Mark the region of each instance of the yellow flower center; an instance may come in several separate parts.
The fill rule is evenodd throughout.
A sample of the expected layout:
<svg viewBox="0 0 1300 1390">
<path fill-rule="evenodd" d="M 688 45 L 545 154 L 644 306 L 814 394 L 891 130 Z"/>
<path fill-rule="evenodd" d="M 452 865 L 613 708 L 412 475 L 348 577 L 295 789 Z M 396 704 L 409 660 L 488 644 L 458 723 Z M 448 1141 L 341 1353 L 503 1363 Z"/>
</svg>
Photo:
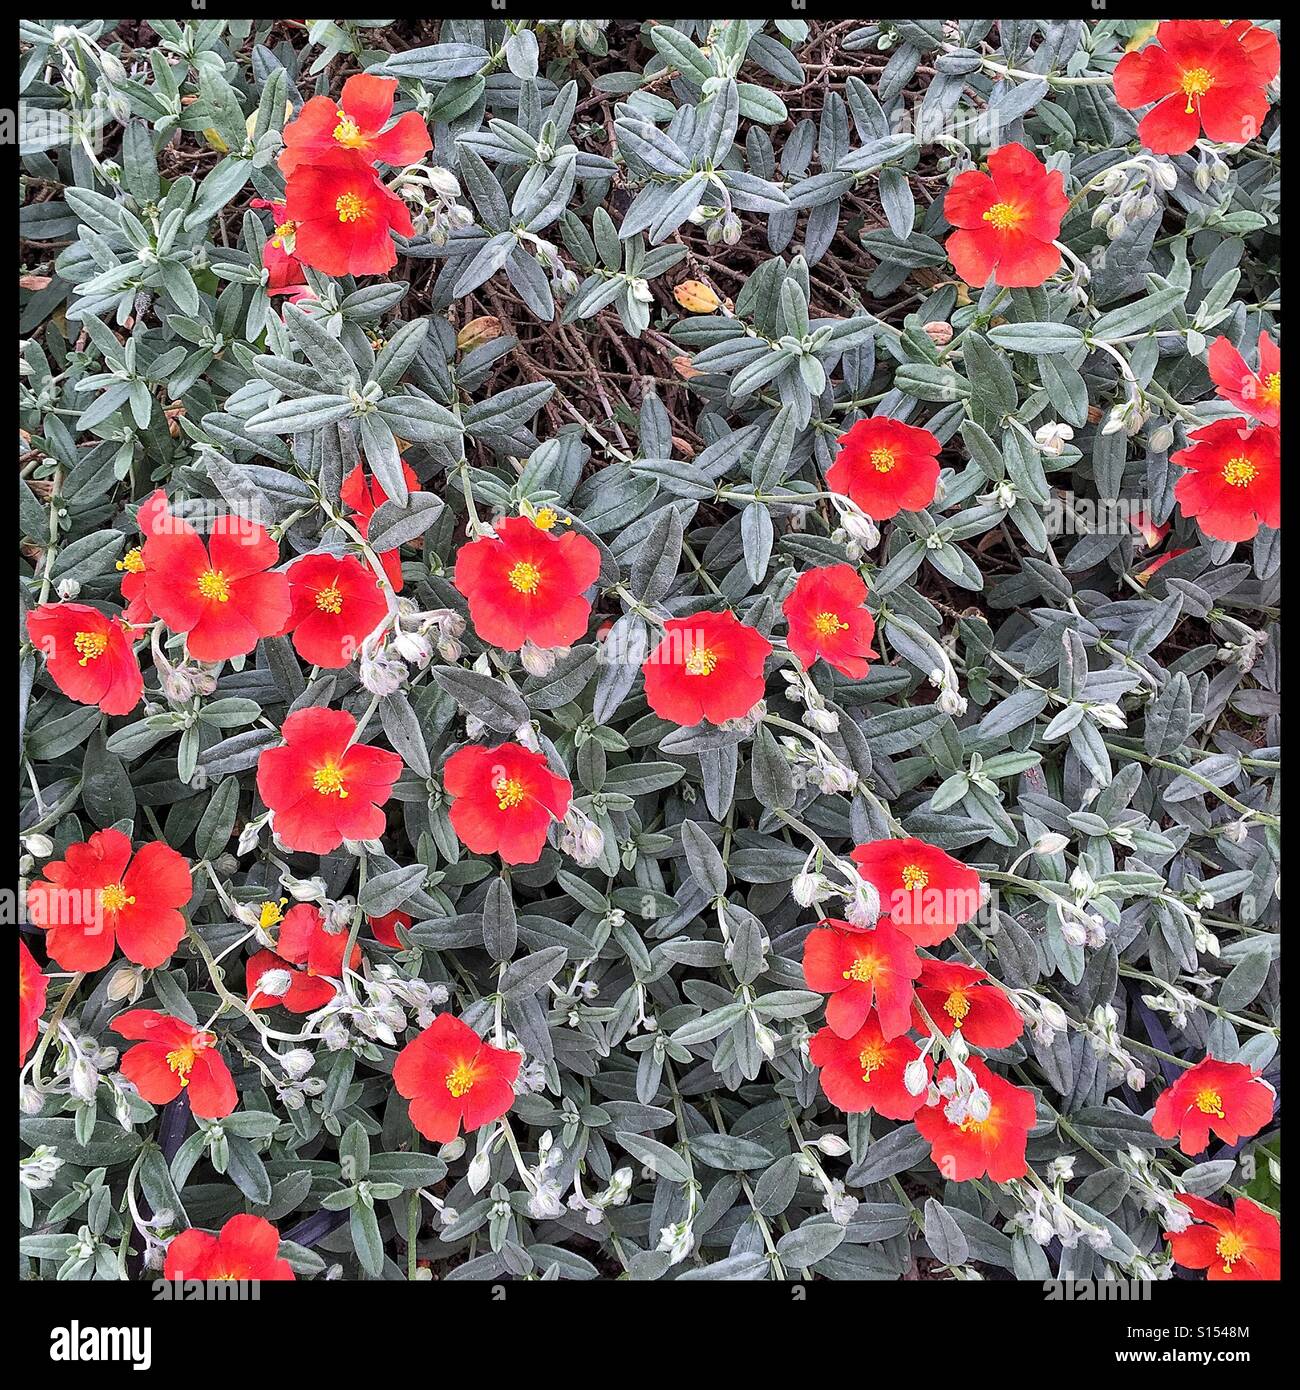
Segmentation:
<svg viewBox="0 0 1300 1390">
<path fill-rule="evenodd" d="M 863 1069 L 862 1078 L 864 1082 L 870 1081 L 873 1072 L 885 1065 L 887 1058 L 884 1048 L 880 1044 L 872 1043 L 862 1050 L 859 1056 L 859 1063 Z"/>
<path fill-rule="evenodd" d="M 1244 456 L 1238 456 L 1229 460 L 1225 465 L 1222 471 L 1223 480 L 1232 486 L 1245 488 L 1254 480 L 1257 474 L 1257 469 L 1251 460 Z"/>
<path fill-rule="evenodd" d="M 363 214 L 363 205 L 360 198 L 354 193 L 348 192 L 340 196 L 336 201 L 336 209 L 340 223 L 348 223 L 358 220 Z"/>
<path fill-rule="evenodd" d="M 508 573 L 508 581 L 515 590 L 521 593 L 531 595 L 537 590 L 541 577 L 541 572 L 535 565 L 526 561 L 520 561 L 515 564 Z"/>
<path fill-rule="evenodd" d="M 1191 114 L 1194 110 L 1194 99 L 1205 95 L 1214 84 L 1215 78 L 1206 68 L 1200 67 L 1184 71 L 1181 80 L 1181 89 L 1188 98 L 1184 114 Z"/>
<path fill-rule="evenodd" d="M 969 1000 L 961 990 L 954 990 L 949 995 L 944 1005 L 944 1010 L 952 1019 L 955 1025 L 960 1027 L 968 1013 L 970 1008 Z"/>
<path fill-rule="evenodd" d="M 841 621 L 838 615 L 827 610 L 816 615 L 813 621 L 813 627 L 820 636 L 828 636 L 839 630 L 847 630 L 849 625 L 845 622 Z"/>
<path fill-rule="evenodd" d="M 703 647 L 693 648 L 687 655 L 684 663 L 686 673 L 695 676 L 707 676 L 713 673 L 718 663 L 718 656 L 713 650 Z"/>
<path fill-rule="evenodd" d="M 991 224 L 996 230 L 1007 230 L 1016 228 L 1026 215 L 1025 210 L 1008 203 L 1003 202 L 994 204 L 982 214 L 982 219 Z"/>
<path fill-rule="evenodd" d="M 981 1121 L 968 1117 L 961 1122 L 959 1128 L 962 1133 L 972 1133 L 979 1134 L 983 1132 L 987 1121 Z"/>
<path fill-rule="evenodd" d="M 143 572 L 144 568 L 141 549 L 137 547 L 131 549 L 124 555 L 123 559 L 116 562 L 116 568 L 121 571 L 125 571 L 134 574 Z"/>
<path fill-rule="evenodd" d="M 337 794 L 340 799 L 345 799 L 348 795 L 341 770 L 333 763 L 327 763 L 313 773 L 313 784 L 316 791 L 323 795 Z"/>
<path fill-rule="evenodd" d="M 288 899 L 282 899 L 277 902 L 268 900 L 263 902 L 260 907 L 259 925 L 263 928 L 268 928 L 279 923 L 283 916 L 282 910 Z"/>
<path fill-rule="evenodd" d="M 275 227 L 271 240 L 270 245 L 286 249 L 285 244 L 296 232 L 296 222 L 287 221 Z"/>
<path fill-rule="evenodd" d="M 851 967 L 843 973 L 843 978 L 859 982 L 869 982 L 873 980 L 878 967 L 878 961 L 875 957 L 861 956 L 855 959 Z"/>
<path fill-rule="evenodd" d="M 1264 386 L 1263 397 L 1265 402 L 1271 405 L 1277 405 L 1280 400 L 1280 372 L 1274 372 L 1264 378 Z"/>
<path fill-rule="evenodd" d="M 361 135 L 356 121 L 340 107 L 337 111 L 339 120 L 333 132 L 333 137 L 337 142 L 346 147 L 356 147 L 365 144 L 365 137 Z"/>
<path fill-rule="evenodd" d="M 317 593 L 315 601 L 316 605 L 319 610 L 333 614 L 340 614 L 343 604 L 343 596 L 336 586 L 332 585 Z"/>
<path fill-rule="evenodd" d="M 1246 1249 L 1245 1242 L 1236 1232 L 1227 1232 L 1222 1234 L 1216 1245 L 1216 1252 L 1224 1261 L 1223 1270 L 1225 1274 L 1231 1273 L 1233 1264 L 1245 1254 Z"/>
<path fill-rule="evenodd" d="M 105 887 L 100 891 L 99 899 L 102 909 L 109 912 L 117 912 L 129 904 L 134 904 L 136 900 L 134 896 L 128 896 L 120 885 L 113 884 Z"/>
<path fill-rule="evenodd" d="M 918 889 L 923 889 L 929 884 L 929 873 L 917 864 L 907 864 L 902 870 L 902 880 L 904 888 L 910 891 Z"/>
<path fill-rule="evenodd" d="M 1224 1113 L 1220 1094 L 1212 1089 L 1206 1089 L 1197 1094 L 1195 1102 L 1196 1106 L 1202 1113 L 1224 1119 Z"/>
<path fill-rule="evenodd" d="M 472 1063 L 462 1059 L 456 1063 L 445 1079 L 446 1087 L 452 1096 L 458 1098 L 467 1093 L 474 1085 L 475 1075 Z"/>
<path fill-rule="evenodd" d="M 83 667 L 103 654 L 108 644 L 108 638 L 106 634 L 100 633 L 76 632 L 74 639 L 74 647 L 81 655 L 78 664 Z"/>
<path fill-rule="evenodd" d="M 872 451 L 870 456 L 872 464 L 877 472 L 884 474 L 890 472 L 896 465 L 897 460 L 894 451 L 887 447 L 881 447 Z"/>
<path fill-rule="evenodd" d="M 196 1052 L 193 1046 L 187 1045 L 168 1053 L 166 1059 L 169 1068 L 177 1074 L 183 1087 L 188 1086 L 189 1082 L 189 1074 L 196 1060 Z"/>
<path fill-rule="evenodd" d="M 525 792 L 521 783 L 517 780 L 502 777 L 495 785 L 494 789 L 498 799 L 498 807 L 502 810 L 510 809 L 522 803 L 525 797 Z"/>
<path fill-rule="evenodd" d="M 227 602 L 229 598 L 229 586 L 222 572 L 209 569 L 200 576 L 198 582 L 198 588 L 201 595 L 207 599 L 222 602 Z"/>
</svg>

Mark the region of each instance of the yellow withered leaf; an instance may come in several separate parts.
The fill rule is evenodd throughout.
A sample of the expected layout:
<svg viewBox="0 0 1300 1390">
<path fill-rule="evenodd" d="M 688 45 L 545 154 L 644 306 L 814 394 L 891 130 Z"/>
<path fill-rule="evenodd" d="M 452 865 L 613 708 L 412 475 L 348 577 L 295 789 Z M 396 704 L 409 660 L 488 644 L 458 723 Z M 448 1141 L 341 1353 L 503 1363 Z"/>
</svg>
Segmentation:
<svg viewBox="0 0 1300 1390">
<path fill-rule="evenodd" d="M 674 297 L 680 306 L 691 313 L 705 314 L 715 312 L 722 303 L 721 297 L 709 286 L 699 280 L 686 280 L 677 285 L 673 291 Z"/>
<path fill-rule="evenodd" d="M 458 351 L 469 351 L 501 336 L 503 330 L 501 322 L 496 316 L 481 316 L 468 321 L 458 332 L 456 342 Z"/>
</svg>

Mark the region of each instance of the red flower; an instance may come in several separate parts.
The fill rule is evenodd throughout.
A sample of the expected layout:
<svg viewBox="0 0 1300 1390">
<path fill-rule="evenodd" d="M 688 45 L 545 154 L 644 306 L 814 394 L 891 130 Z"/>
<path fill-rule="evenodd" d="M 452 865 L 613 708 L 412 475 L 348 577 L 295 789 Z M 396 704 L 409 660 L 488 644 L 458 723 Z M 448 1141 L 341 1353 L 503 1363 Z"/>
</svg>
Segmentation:
<svg viewBox="0 0 1300 1390">
<path fill-rule="evenodd" d="M 471 620 L 479 639 L 503 650 L 518 651 L 527 639 L 542 648 L 568 647 L 585 635 L 592 607 L 583 594 L 596 582 L 601 566 L 599 550 L 585 536 L 569 533 L 556 537 L 526 517 L 508 517 L 495 524 L 496 538 L 481 538 L 461 547 L 456 556 L 454 585 L 469 601 Z"/>
<path fill-rule="evenodd" d="M 123 618 L 126 623 L 133 625 L 144 625 L 154 620 L 155 615 L 146 598 L 142 544 L 128 550 L 121 560 L 116 562 L 116 568 L 124 573 L 121 583 L 121 594 L 126 606 Z M 157 489 L 138 507 L 136 521 L 146 538 L 156 530 L 171 525 L 174 520 L 163 489 Z"/>
<path fill-rule="evenodd" d="M 850 854 L 863 878 L 873 885 L 879 894 L 882 914 L 886 914 L 919 946 L 933 946 L 951 936 L 960 925 L 971 920 L 980 906 L 980 882 L 977 874 L 938 848 L 915 838 L 878 841 L 856 847 Z"/>
<path fill-rule="evenodd" d="M 1244 50 L 1256 65 L 1260 75 L 1266 83 L 1271 83 L 1280 73 L 1281 55 L 1279 38 L 1272 32 L 1243 19 L 1226 22 L 1227 32 L 1241 43 Z"/>
<path fill-rule="evenodd" d="M 354 556 L 337 557 L 324 553 L 305 556 L 287 568 L 292 607 L 285 631 L 291 631 L 294 648 L 304 660 L 318 667 L 335 669 L 347 666 L 359 651 L 362 643 L 387 615 L 387 601 L 373 571 Z"/>
<path fill-rule="evenodd" d="M 1168 522 L 1156 525 L 1149 511 L 1143 508 L 1132 518 L 1132 524 L 1136 533 L 1141 536 L 1146 549 L 1154 549 L 1169 532 L 1171 528 Z"/>
<path fill-rule="evenodd" d="M 186 1089 L 192 1112 L 202 1119 L 221 1119 L 233 1112 L 239 1100 L 231 1073 L 216 1047 L 217 1039 L 213 1033 L 200 1030 L 190 1023 L 152 1010 L 139 1009 L 120 1014 L 109 1026 L 123 1038 L 142 1041 L 125 1052 L 120 1064 L 121 1073 L 134 1084 L 141 1097 L 153 1105 L 167 1105 Z"/>
<path fill-rule="evenodd" d="M 926 1088 L 914 1097 L 904 1086 L 905 1067 L 921 1055 L 916 1043 L 906 1036 L 886 1038 L 876 1017 L 872 1014 L 851 1037 L 841 1037 L 830 1027 L 822 1028 L 809 1042 L 809 1059 L 821 1069 L 820 1082 L 823 1091 L 832 1104 L 846 1113 L 873 1111 L 887 1118 L 898 1120 L 912 1120 L 925 1102 Z"/>
<path fill-rule="evenodd" d="M 326 932 L 322 912 L 308 904 L 298 904 L 285 915 L 274 951 L 263 949 L 250 958 L 246 966 L 246 986 L 250 1008 L 264 1008 L 279 1004 L 295 1014 L 311 1013 L 329 1004 L 337 992 L 331 981 L 342 980 L 344 953 L 349 935 L 347 930 L 335 933 Z M 264 975 L 272 970 L 286 970 L 290 976 L 290 987 L 284 994 L 277 996 L 260 993 L 257 986 Z M 354 971 L 361 962 L 361 950 L 354 945 L 349 964 Z"/>
<path fill-rule="evenodd" d="M 1176 548 L 1155 559 L 1143 569 L 1134 575 L 1137 582 L 1146 585 L 1150 580 L 1161 568 L 1172 560 L 1183 554 L 1187 553 L 1187 548 Z"/>
<path fill-rule="evenodd" d="M 1267 333 L 1261 332 L 1258 337 L 1258 369 L 1249 368 L 1236 347 L 1225 337 L 1220 336 L 1211 344 L 1208 355 L 1208 369 L 1220 397 L 1264 425 L 1280 426 L 1280 350 Z"/>
<path fill-rule="evenodd" d="M 336 150 L 354 151 L 367 162 L 381 162 L 394 167 L 415 163 L 433 146 L 426 124 L 414 110 L 403 114 L 390 129 L 382 130 L 391 117 L 397 85 L 397 80 L 361 74 L 347 79 L 338 102 L 327 96 L 315 96 L 304 103 L 296 118 L 283 129 L 284 147 L 277 163 L 287 177 L 303 165 L 316 165 Z"/>
<path fill-rule="evenodd" d="M 362 464 L 356 464 L 344 480 L 341 489 L 341 501 L 352 510 L 350 519 L 364 539 L 367 535 L 371 518 L 377 509 L 390 498 L 376 477 L 367 480 Z M 379 558 L 395 592 L 400 592 L 403 584 L 399 551 L 395 549 L 381 554 Z M 410 492 L 419 491 L 419 479 L 407 463 L 402 459 L 403 476 Z"/>
<path fill-rule="evenodd" d="M 45 1009 L 48 979 L 24 942 L 19 938 L 19 984 L 18 993 L 19 1015 L 19 1067 L 23 1064 L 39 1034 L 38 1023 Z"/>
<path fill-rule="evenodd" d="M 923 1006 L 936 1027 L 947 1037 L 959 1027 L 967 1042 L 985 1050 L 1010 1047 L 1023 1032 L 1023 1021 L 1004 990 L 994 984 L 983 970 L 951 961 L 924 960 L 916 990 L 918 1003 Z M 925 1023 L 917 1011 L 915 1027 L 925 1033 Z"/>
<path fill-rule="evenodd" d="M 1260 1073 L 1246 1064 L 1221 1061 L 1207 1057 L 1185 1072 L 1158 1097 L 1152 1121 L 1153 1132 L 1167 1140 L 1178 1136 L 1180 1149 L 1191 1156 L 1206 1150 L 1212 1132 L 1229 1145 L 1259 1132 L 1273 1117 L 1275 1098 L 1273 1089 L 1260 1079 Z"/>
<path fill-rule="evenodd" d="M 289 1261 L 278 1257 L 280 1237 L 277 1228 L 263 1217 L 241 1214 L 230 1218 L 217 1235 L 192 1228 L 180 1233 L 168 1245 L 163 1272 L 167 1280 L 223 1280 L 292 1281 L 295 1276 Z"/>
<path fill-rule="evenodd" d="M 968 1117 L 955 1124 L 947 1117 L 945 1102 L 919 1110 L 915 1118 L 918 1131 L 931 1142 L 931 1157 L 945 1180 L 961 1182 L 984 1176 L 997 1183 L 1023 1177 L 1028 1172 L 1025 1154 L 1028 1133 L 1035 1123 L 1035 1100 L 1031 1091 L 1014 1086 L 988 1068 L 983 1061 L 973 1057 L 965 1064 L 989 1099 L 988 1117 L 978 1120 Z M 938 1083 L 954 1078 L 953 1062 L 947 1061 L 939 1068 Z"/>
<path fill-rule="evenodd" d="M 286 719 L 281 732 L 286 742 L 261 754 L 257 766 L 257 790 L 273 814 L 274 831 L 288 848 L 323 855 L 337 849 L 344 840 L 379 839 L 387 823 L 382 808 L 403 768 L 398 754 L 365 744 L 350 744 L 357 727 L 355 718 L 345 711 L 315 707 L 298 710 Z"/>
<path fill-rule="evenodd" d="M 323 155 L 313 164 L 299 166 L 289 178 L 286 191 L 287 217 L 296 224 L 295 253 L 302 263 L 331 276 L 385 274 L 396 264 L 397 254 L 390 232 L 409 237 L 415 233 L 406 204 L 382 184 L 367 161 L 353 150 L 344 148 Z"/>
<path fill-rule="evenodd" d="M 665 622 L 664 636 L 642 665 L 646 698 L 652 710 L 661 718 L 689 728 L 706 719 L 715 725 L 746 715 L 765 694 L 764 663 L 773 650 L 771 643 L 755 629 L 741 623 L 732 612 L 703 612 Z"/>
<path fill-rule="evenodd" d="M 921 962 L 912 941 L 884 920 L 871 931 L 858 931 L 845 922 L 832 919 L 808 934 L 804 947 L 803 970 L 808 988 L 827 994 L 826 1021 L 837 1036 L 848 1039 L 858 1033 L 874 1006 L 880 1029 L 889 1040 L 907 1032 L 912 1023 L 913 981 L 921 972 Z"/>
<path fill-rule="evenodd" d="M 1185 516 L 1194 517 L 1205 536 L 1227 541 L 1251 540 L 1262 525 L 1278 528 L 1281 522 L 1280 431 L 1265 425 L 1250 429 L 1246 420 L 1240 417 L 1217 421 L 1190 434 L 1191 446 L 1173 454 L 1170 461 L 1189 471 L 1178 478 L 1173 492 Z"/>
<path fill-rule="evenodd" d="M 1050 171 L 1032 152 L 1016 142 L 991 152 L 987 160 L 989 175 L 971 169 L 956 176 L 945 198 L 944 215 L 956 229 L 946 243 L 947 253 L 959 275 L 970 285 L 984 287 L 992 276 L 995 284 L 1005 287 L 1032 287 L 1041 285 L 1060 267 L 1061 255 L 1054 243 L 1069 205 L 1060 171 Z"/>
<path fill-rule="evenodd" d="M 367 917 L 367 922 L 376 941 L 383 945 L 397 949 L 404 949 L 397 935 L 397 927 L 408 929 L 413 923 L 410 915 L 398 909 L 378 917 Z"/>
<path fill-rule="evenodd" d="M 444 787 L 452 802 L 449 813 L 451 824 L 462 843 L 475 854 L 499 853 L 506 864 L 531 864 L 539 859 L 551 822 L 565 817 L 572 794 L 572 783 L 550 771 L 545 756 L 514 743 L 505 743 L 491 748 L 468 744 L 449 756 L 443 768 Z"/>
<path fill-rule="evenodd" d="M 463 1124 L 467 1133 L 503 1116 L 514 1102 L 513 1085 L 523 1059 L 519 1053 L 497 1048 L 480 1040 L 471 1028 L 451 1014 L 441 1014 L 399 1053 L 393 1068 L 393 1080 L 399 1094 L 410 1100 L 409 1117 L 416 1129 L 431 1142 L 447 1143 L 455 1139 Z"/>
<path fill-rule="evenodd" d="M 262 245 L 262 263 L 268 274 L 267 295 L 286 295 L 291 303 L 306 297 L 313 297 L 305 279 L 302 264 L 289 248 L 293 244 L 296 230 L 295 225 L 287 219 L 284 202 L 255 199 L 250 202 L 250 207 L 271 209 L 275 224 L 273 232 Z"/>
<path fill-rule="evenodd" d="M 869 668 L 869 659 L 878 656 L 871 648 L 875 623 L 865 606 L 867 590 L 856 569 L 847 563 L 802 572 L 782 607 L 789 626 L 787 643 L 806 670 L 819 658 L 853 680 L 865 676 Z"/>
<path fill-rule="evenodd" d="M 1169 1243 L 1174 1261 L 1188 1269 L 1206 1269 L 1209 1281 L 1276 1280 L 1280 1278 L 1280 1224 L 1278 1219 L 1247 1198 L 1237 1197 L 1231 1210 L 1185 1192 L 1178 1199 L 1202 1224 L 1192 1226 L 1181 1232 L 1166 1232 L 1164 1237 Z"/>
<path fill-rule="evenodd" d="M 27 615 L 26 627 L 29 640 L 46 657 L 46 669 L 57 687 L 69 698 L 81 704 L 96 705 L 107 715 L 128 714 L 142 700 L 143 678 L 126 628 L 119 618 L 109 616 L 86 604 L 66 602 L 42 605 Z"/>
<path fill-rule="evenodd" d="M 133 855 L 129 838 L 120 831 L 110 828 L 93 833 L 87 842 L 69 845 L 64 858 L 45 864 L 42 878 L 28 885 L 27 909 L 30 920 L 47 931 L 46 951 L 62 969 L 80 972 L 99 970 L 112 958 L 115 940 L 128 960 L 152 969 L 166 963 L 185 934 L 186 922 L 180 910 L 194 894 L 189 862 L 163 842 L 148 842 Z"/>
<path fill-rule="evenodd" d="M 1215 20 L 1165 20 L 1159 25 L 1155 42 L 1121 58 L 1114 71 L 1115 98 L 1121 107 L 1133 109 L 1157 103 L 1139 122 L 1138 135 L 1147 148 L 1156 154 L 1181 154 L 1190 150 L 1202 132 L 1213 142 L 1244 144 L 1257 135 L 1270 106 L 1265 88 L 1277 74 L 1280 56 L 1276 38 L 1252 27 L 1226 26 Z"/>
<path fill-rule="evenodd" d="M 234 514 L 217 517 L 207 545 L 186 520 L 172 516 L 147 537 L 143 551 L 146 600 L 171 631 L 187 634 L 188 653 L 199 662 L 216 662 L 251 652 L 260 638 L 281 633 L 290 612 L 289 582 L 283 574 L 269 571 L 279 561 L 279 547 L 262 526 Z"/>
<path fill-rule="evenodd" d="M 834 492 L 848 497 L 867 515 L 877 521 L 891 519 L 901 510 L 916 511 L 926 508 L 934 499 L 940 467 L 937 457 L 941 444 L 931 432 L 882 415 L 857 421 L 838 441 L 841 449 L 826 475 L 827 486 Z"/>
</svg>

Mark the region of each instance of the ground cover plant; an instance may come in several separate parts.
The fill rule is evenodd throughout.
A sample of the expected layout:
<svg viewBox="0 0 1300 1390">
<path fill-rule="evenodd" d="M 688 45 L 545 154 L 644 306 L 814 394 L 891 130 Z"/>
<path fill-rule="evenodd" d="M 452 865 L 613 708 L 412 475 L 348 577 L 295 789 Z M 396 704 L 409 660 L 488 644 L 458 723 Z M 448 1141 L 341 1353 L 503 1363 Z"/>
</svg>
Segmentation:
<svg viewBox="0 0 1300 1390">
<path fill-rule="evenodd" d="M 20 24 L 20 1258 L 33 1279 L 1276 1279 L 1279 1267 L 1280 45 L 1269 21 L 235 21 L 202 19 Z"/>
</svg>

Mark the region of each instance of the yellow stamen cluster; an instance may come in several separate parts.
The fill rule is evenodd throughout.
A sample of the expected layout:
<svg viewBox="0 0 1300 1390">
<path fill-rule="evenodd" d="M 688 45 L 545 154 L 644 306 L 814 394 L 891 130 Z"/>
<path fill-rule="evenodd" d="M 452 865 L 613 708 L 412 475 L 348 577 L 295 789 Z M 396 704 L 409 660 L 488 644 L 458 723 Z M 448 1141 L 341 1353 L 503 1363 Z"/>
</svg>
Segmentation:
<svg viewBox="0 0 1300 1390">
<path fill-rule="evenodd" d="M 452 1096 L 458 1098 L 467 1093 L 474 1085 L 475 1075 L 472 1063 L 462 1059 L 456 1063 L 445 1079 L 446 1087 Z"/>
<path fill-rule="evenodd" d="M 1222 1234 L 1216 1245 L 1216 1253 L 1224 1260 L 1223 1272 L 1229 1275 L 1232 1271 L 1232 1265 L 1246 1253 L 1245 1243 L 1235 1231 Z"/>
<path fill-rule="evenodd" d="M 166 1060 L 170 1069 L 177 1074 L 183 1087 L 188 1086 L 189 1082 L 189 1074 L 196 1060 L 196 1052 L 192 1046 L 185 1046 L 166 1054 Z"/>
<path fill-rule="evenodd" d="M 828 611 L 824 611 L 816 615 L 813 621 L 813 627 L 820 636 L 829 636 L 839 630 L 847 630 L 849 625 L 839 619 L 839 615 Z"/>
<path fill-rule="evenodd" d="M 336 201 L 336 209 L 340 223 L 349 223 L 358 220 L 362 215 L 364 209 L 361 199 L 354 193 L 348 192 L 341 195 Z"/>
<path fill-rule="evenodd" d="M 1219 1118 L 1225 1118 L 1220 1094 L 1216 1090 L 1208 1089 L 1200 1092 L 1196 1097 L 1195 1103 L 1198 1110 L 1207 1115 L 1214 1115 Z"/>
<path fill-rule="evenodd" d="M 863 1069 L 862 1078 L 864 1082 L 869 1082 L 873 1072 L 884 1066 L 887 1059 L 884 1049 L 878 1044 L 873 1043 L 864 1048 L 859 1056 L 859 1063 Z"/>
<path fill-rule="evenodd" d="M 133 896 L 128 896 L 120 885 L 114 884 L 103 888 L 99 895 L 100 905 L 104 911 L 115 912 L 122 910 L 125 906 L 134 904 L 137 899 Z"/>
<path fill-rule="evenodd" d="M 718 656 L 713 650 L 703 647 L 698 647 L 693 649 L 687 654 L 684 665 L 686 673 L 695 676 L 707 676 L 712 674 L 718 665 Z"/>
<path fill-rule="evenodd" d="M 502 778 L 495 785 L 494 789 L 497 796 L 499 809 L 504 810 L 510 809 L 522 803 L 525 797 L 525 792 L 521 783 L 515 779 Z"/>
<path fill-rule="evenodd" d="M 108 638 L 106 634 L 100 633 L 77 632 L 74 637 L 74 649 L 81 654 L 78 665 L 85 667 L 89 661 L 94 660 L 102 656 L 108 646 Z"/>
<path fill-rule="evenodd" d="M 982 220 L 988 222 L 997 230 L 1010 230 L 1018 226 L 1025 216 L 1025 211 L 1011 204 L 1003 202 L 994 204 L 982 214 Z"/>
<path fill-rule="evenodd" d="M 342 145 L 352 148 L 365 143 L 365 139 L 361 134 L 354 118 L 340 107 L 336 112 L 339 119 L 333 133 L 333 138 Z"/>
<path fill-rule="evenodd" d="M 343 597 L 340 590 L 335 586 L 331 585 L 317 593 L 315 600 L 316 607 L 321 611 L 333 614 L 339 614 L 343 606 Z"/>
<path fill-rule="evenodd" d="M 288 251 L 287 243 L 295 236 L 297 223 L 292 221 L 287 221 L 275 227 L 270 241 L 271 245 Z"/>
<path fill-rule="evenodd" d="M 518 592 L 529 595 L 533 594 L 538 588 L 541 577 L 541 572 L 533 563 L 525 561 L 520 561 L 515 564 L 508 573 L 508 580 L 511 586 Z"/>
<path fill-rule="evenodd" d="M 334 763 L 327 763 L 318 769 L 313 775 L 313 785 L 316 791 L 323 795 L 337 794 L 340 799 L 345 799 L 348 795 L 341 770 Z"/>
<path fill-rule="evenodd" d="M 1187 99 L 1185 114 L 1193 114 L 1195 98 L 1204 96 L 1214 84 L 1215 78 L 1207 69 L 1201 67 L 1187 70 L 1182 76 L 1180 86 Z"/>
<path fill-rule="evenodd" d="M 144 566 L 141 549 L 136 547 L 131 549 L 124 555 L 123 559 L 116 562 L 116 569 L 134 574 L 143 572 Z"/>
<path fill-rule="evenodd" d="M 902 870 L 902 879 L 904 888 L 909 891 L 923 889 L 928 886 L 929 880 L 928 872 L 917 864 L 907 864 Z"/>
<path fill-rule="evenodd" d="M 1238 456 L 1229 460 L 1225 465 L 1222 471 L 1223 480 L 1233 487 L 1246 487 L 1257 477 L 1257 469 L 1251 460 L 1244 456 Z"/>
<path fill-rule="evenodd" d="M 563 517 L 553 507 L 542 507 L 536 513 L 533 518 L 535 525 L 540 529 L 549 532 L 559 524 L 572 525 L 571 518 Z"/>
<path fill-rule="evenodd" d="M 223 603 L 229 600 L 230 593 L 229 586 L 222 572 L 209 569 L 198 578 L 198 589 L 201 595 L 205 598 Z"/>
<path fill-rule="evenodd" d="M 969 1000 L 964 993 L 958 990 L 953 990 L 949 995 L 944 1005 L 944 1010 L 952 1019 L 955 1025 L 960 1027 L 968 1013 L 970 1008 Z"/>
<path fill-rule="evenodd" d="M 875 957 L 861 956 L 855 960 L 850 968 L 843 972 L 843 978 L 859 982 L 869 982 L 873 980 L 878 967 L 878 961 Z"/>
<path fill-rule="evenodd" d="M 265 901 L 260 905 L 259 924 L 261 928 L 268 928 L 277 924 L 282 920 L 284 907 L 288 900 L 283 898 L 278 901 Z"/>
<path fill-rule="evenodd" d="M 1280 400 L 1280 371 L 1269 374 L 1263 380 L 1264 389 L 1263 395 L 1264 401 L 1271 405 L 1277 405 Z"/>
<path fill-rule="evenodd" d="M 876 471 L 883 474 L 890 472 L 896 466 L 897 460 L 894 451 L 887 447 L 879 447 L 871 452 L 871 462 Z"/>
</svg>

